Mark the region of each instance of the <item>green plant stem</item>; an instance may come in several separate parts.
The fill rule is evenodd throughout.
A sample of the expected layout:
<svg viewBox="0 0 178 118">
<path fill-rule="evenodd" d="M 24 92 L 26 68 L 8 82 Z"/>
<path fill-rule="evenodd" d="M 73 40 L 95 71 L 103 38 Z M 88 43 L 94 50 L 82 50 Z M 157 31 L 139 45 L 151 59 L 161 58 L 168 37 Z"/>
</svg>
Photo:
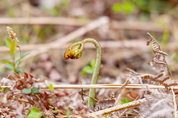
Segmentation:
<svg viewBox="0 0 178 118">
<path fill-rule="evenodd" d="M 94 71 L 92 77 L 91 85 L 92 84 L 96 84 L 97 82 L 98 77 L 100 68 L 101 66 L 101 48 L 98 42 L 94 39 L 90 38 L 87 38 L 83 40 L 78 42 L 74 43 L 70 46 L 69 47 L 66 51 L 64 55 L 65 60 L 68 60 L 69 58 L 73 59 L 77 59 L 80 58 L 81 55 L 83 50 L 84 44 L 84 43 L 89 42 L 93 43 L 95 46 L 97 50 L 97 54 L 95 66 Z M 91 88 L 89 93 L 89 97 L 88 104 L 91 108 L 92 105 L 93 107 L 95 103 L 95 100 L 92 98 L 95 98 L 95 88 Z M 75 53 L 74 49 L 75 50 L 78 49 Z M 74 47 L 79 46 L 76 48 Z"/>
<path fill-rule="evenodd" d="M 97 82 L 98 77 L 101 64 L 101 48 L 99 43 L 95 40 L 91 38 L 86 38 L 88 39 L 85 39 L 82 41 L 83 43 L 90 42 L 94 44 L 97 50 L 97 54 L 95 66 L 94 71 L 92 77 L 91 85 L 92 84 L 96 84 Z M 94 106 L 95 102 L 93 98 L 95 98 L 95 93 L 96 95 L 95 90 L 95 88 L 91 88 L 89 94 L 90 98 L 89 96 L 88 105 L 91 106 L 89 107 Z"/>
</svg>

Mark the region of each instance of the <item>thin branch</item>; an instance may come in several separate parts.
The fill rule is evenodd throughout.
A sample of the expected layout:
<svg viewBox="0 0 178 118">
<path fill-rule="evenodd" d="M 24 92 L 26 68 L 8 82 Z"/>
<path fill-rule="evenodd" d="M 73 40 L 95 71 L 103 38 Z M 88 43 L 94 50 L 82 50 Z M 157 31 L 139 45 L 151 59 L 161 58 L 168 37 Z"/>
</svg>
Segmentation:
<svg viewBox="0 0 178 118">
<path fill-rule="evenodd" d="M 118 89 L 123 87 L 123 84 L 98 84 L 94 85 L 53 85 L 54 87 L 54 89 L 82 89 L 80 88 L 87 89 L 93 88 L 102 89 Z M 156 85 L 144 84 L 143 85 L 139 84 L 127 84 L 129 85 L 125 86 L 125 88 L 129 88 L 142 89 L 148 89 L 146 88 L 155 89 L 165 89 L 165 87 L 160 85 Z M 44 87 L 41 87 L 39 86 L 40 89 L 48 89 L 48 86 Z M 174 91 L 175 90 L 178 90 L 178 86 L 173 86 Z M 0 86 L 3 88 L 9 88 L 12 86 Z"/>
<path fill-rule="evenodd" d="M 145 43 L 144 39 L 130 39 L 132 40 L 127 41 L 129 40 L 123 41 L 101 41 L 99 42 L 101 46 L 101 48 L 136 48 L 141 49 L 147 51 L 149 51 L 149 47 L 145 47 Z M 22 52 L 23 51 L 28 51 L 36 49 L 42 47 L 48 46 L 48 44 L 31 44 L 27 45 L 21 45 L 20 47 Z M 65 49 L 69 47 L 67 46 L 71 45 L 67 43 L 67 44 L 62 45 L 57 47 L 54 48 L 56 49 Z M 10 50 L 5 46 L 0 46 L 0 52 L 7 52 Z M 85 48 L 95 48 L 92 44 L 88 43 L 86 45 L 85 43 Z"/>
<path fill-rule="evenodd" d="M 32 25 L 37 24 L 48 24 L 63 25 L 80 26 L 82 26 L 88 24 L 89 22 L 93 22 L 95 20 L 87 19 L 86 20 L 73 18 L 59 17 L 24 17 L 22 18 L 0 18 L 0 25 L 8 24 L 9 25 L 13 24 L 24 25 L 28 24 Z M 138 30 L 147 31 L 164 32 L 165 30 L 166 29 L 162 27 L 155 23 L 149 22 L 142 22 L 120 21 L 111 21 L 111 25 L 114 29 L 131 30 Z"/>
<path fill-rule="evenodd" d="M 112 112 L 116 112 L 116 111 L 128 108 L 140 105 L 141 102 L 146 102 L 146 101 L 145 97 L 144 99 L 140 99 L 136 101 L 131 102 L 121 105 L 117 105 L 113 107 L 102 110 L 95 112 L 87 114 L 87 116 L 95 116 L 104 115 Z"/>
<path fill-rule="evenodd" d="M 63 25 L 81 26 L 85 25 L 92 21 L 93 20 L 88 20 L 70 18 L 60 17 L 25 17 L 21 18 L 0 18 L 0 24 L 2 25 L 6 24 L 10 25 L 12 24 L 25 25 L 29 24 L 32 25 L 37 24 L 39 25 L 44 24 L 48 24 Z"/>
<path fill-rule="evenodd" d="M 124 112 L 122 112 L 122 113 L 119 117 L 119 118 L 123 118 L 122 117 L 129 109 L 128 107 L 127 110 L 126 108 Z"/>
<path fill-rule="evenodd" d="M 122 92 L 126 85 L 127 86 L 129 82 L 129 81 L 128 79 L 121 87 L 118 92 L 119 94 L 117 98 L 116 99 L 115 103 L 113 104 L 117 105 L 120 99 L 120 96 L 121 90 Z"/>
</svg>

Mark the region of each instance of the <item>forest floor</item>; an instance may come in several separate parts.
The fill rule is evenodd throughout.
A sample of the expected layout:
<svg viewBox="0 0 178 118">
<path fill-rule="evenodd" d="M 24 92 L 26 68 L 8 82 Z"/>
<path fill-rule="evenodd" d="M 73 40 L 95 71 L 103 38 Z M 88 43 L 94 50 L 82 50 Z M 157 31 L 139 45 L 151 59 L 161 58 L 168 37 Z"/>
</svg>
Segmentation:
<svg viewBox="0 0 178 118">
<path fill-rule="evenodd" d="M 20 42 L 19 44 L 22 52 L 31 52 L 28 56 L 24 58 L 20 65 L 26 73 L 32 74 L 34 78 L 39 78 L 43 80 L 47 80 L 48 85 L 51 83 L 54 87 L 60 85 L 90 85 L 94 67 L 92 66 L 96 57 L 96 50 L 93 44 L 88 43 L 84 46 L 84 50 L 81 58 L 74 60 L 64 60 L 64 54 L 66 49 L 73 43 L 86 38 L 93 38 L 100 43 L 102 52 L 101 67 L 97 84 L 120 85 L 129 80 L 131 84 L 135 84 L 140 87 L 121 86 L 124 89 L 96 89 L 96 95 L 97 103 L 95 107 L 89 108 L 87 105 L 89 88 L 79 89 L 56 89 L 52 92 L 48 90 L 41 90 L 40 92 L 45 95 L 40 99 L 54 101 L 50 103 L 54 110 L 49 109 L 49 106 L 42 102 L 42 108 L 36 102 L 26 109 L 21 109 L 21 115 L 27 115 L 32 106 L 36 107 L 48 117 L 81 117 L 171 117 L 176 117 L 177 112 L 176 99 L 176 86 L 172 91 L 170 82 L 174 81 L 176 83 L 178 75 L 178 58 L 177 51 L 178 35 L 177 8 L 177 2 L 174 1 L 168 2 L 153 3 L 149 1 L 145 3 L 148 6 L 154 5 L 148 9 L 142 2 L 137 2 L 128 0 L 124 1 L 106 0 L 79 0 L 73 1 L 63 0 L 47 2 L 43 2 L 32 0 L 27 1 L 23 0 L 0 1 L 0 40 L 0 55 L 1 59 L 10 59 L 8 53 L 9 49 L 5 45 L 4 39 L 9 36 L 6 30 L 6 26 L 10 26 L 16 34 Z M 158 54 L 162 56 L 160 52 L 154 52 L 154 46 L 147 46 L 147 42 L 152 38 L 147 34 L 148 32 L 156 39 L 160 47 L 159 51 L 167 52 L 168 56 L 160 58 L 154 55 Z M 5 64 L 0 63 L 0 76 L 2 80 L 8 76 L 11 71 L 5 68 Z M 161 90 L 150 89 L 154 87 L 144 85 L 141 87 L 140 77 L 144 84 L 157 85 L 159 86 L 154 88 L 165 88 Z M 35 95 L 31 95 L 30 101 L 27 96 L 22 95 L 17 97 L 24 98 L 28 104 Z M 16 111 L 15 116 L 19 115 L 17 110 L 12 109 L 6 104 L 0 102 L 12 111 Z M 6 95 L 12 94 L 7 90 L 6 94 L 0 94 L 2 99 Z M 162 65 L 154 60 L 155 58 L 166 63 Z M 4 114 L 0 106 L 0 115 Z M 161 113 L 165 110 L 171 111 L 167 113 Z M 17 86 L 13 89 L 20 90 Z M 169 80 L 163 80 L 169 76 Z M 48 98 L 51 94 L 54 98 Z M 158 103 L 164 101 L 164 105 Z M 9 118 L 11 114 L 6 113 Z M 3 82 L 8 85 L 4 80 L 1 84 L 1 87 Z M 131 83 L 131 78 L 135 80 Z M 147 63 L 153 62 L 153 65 Z M 161 78 L 161 81 L 155 80 Z M 21 54 L 18 52 L 17 57 Z M 14 78 L 18 77 L 16 74 Z M 55 98 L 57 96 L 62 98 Z M 130 7 L 127 9 L 127 5 Z M 170 105 L 168 101 L 171 101 Z M 150 108 L 148 104 L 151 104 Z M 162 9 L 162 7 L 167 9 Z M 128 68 L 133 70 L 128 70 Z M 18 101 L 18 103 L 23 101 Z"/>
</svg>

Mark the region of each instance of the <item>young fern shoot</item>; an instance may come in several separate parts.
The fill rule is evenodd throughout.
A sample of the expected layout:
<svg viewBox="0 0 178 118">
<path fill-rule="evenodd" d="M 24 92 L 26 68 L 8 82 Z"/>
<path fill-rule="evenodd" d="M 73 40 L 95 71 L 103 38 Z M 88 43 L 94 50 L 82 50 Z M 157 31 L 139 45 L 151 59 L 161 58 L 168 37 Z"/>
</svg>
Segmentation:
<svg viewBox="0 0 178 118">
<path fill-rule="evenodd" d="M 93 43 L 95 46 L 97 50 L 97 54 L 95 66 L 94 72 L 93 72 L 91 84 L 96 84 L 97 82 L 98 77 L 100 68 L 101 66 L 101 48 L 98 42 L 94 39 L 90 38 L 87 38 L 83 40 L 75 43 L 71 44 L 67 50 L 65 51 L 64 58 L 65 60 L 72 59 L 77 59 L 81 57 L 84 45 L 84 43 L 89 42 Z M 93 98 L 95 98 L 95 89 L 93 88 L 91 88 L 89 94 L 90 98 L 89 96 L 88 105 L 91 106 L 89 107 L 94 106 L 95 102 Z M 77 46 L 79 47 L 76 47 Z"/>
</svg>

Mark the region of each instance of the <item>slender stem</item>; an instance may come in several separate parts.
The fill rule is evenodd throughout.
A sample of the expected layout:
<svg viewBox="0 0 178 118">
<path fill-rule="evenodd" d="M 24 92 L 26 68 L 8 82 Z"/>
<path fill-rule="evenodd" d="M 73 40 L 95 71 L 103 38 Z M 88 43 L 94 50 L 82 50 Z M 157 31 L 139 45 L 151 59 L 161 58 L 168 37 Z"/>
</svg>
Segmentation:
<svg viewBox="0 0 178 118">
<path fill-rule="evenodd" d="M 94 71 L 92 77 L 91 85 L 92 84 L 96 84 L 97 82 L 98 77 L 101 64 L 101 48 L 98 42 L 95 40 L 91 38 L 86 38 L 88 39 L 85 39 L 84 38 L 83 43 L 88 42 L 90 42 L 94 44 L 97 50 L 97 54 L 95 66 Z M 91 90 L 90 88 L 89 96 L 90 96 L 88 101 L 88 105 L 91 107 L 92 106 L 94 106 L 95 102 L 96 101 L 91 98 L 95 98 L 95 94 L 96 94 L 95 90 L 97 89 L 93 88 Z"/>
<path fill-rule="evenodd" d="M 66 51 L 64 55 L 65 60 L 68 60 L 70 58 L 72 59 L 76 59 L 80 58 L 81 54 L 82 54 L 83 48 L 84 43 L 89 42 L 93 43 L 95 46 L 97 50 L 97 54 L 95 66 L 94 71 L 92 77 L 91 85 L 92 84 L 96 84 L 97 82 L 98 77 L 101 63 L 101 48 L 98 42 L 94 39 L 90 38 L 87 38 L 79 42 L 77 42 L 75 43 L 70 46 L 69 47 Z M 91 88 L 89 94 L 90 98 L 89 96 L 88 105 L 91 106 L 89 107 L 94 106 L 95 102 L 96 101 L 92 98 L 95 98 L 95 88 Z M 77 46 L 78 46 L 77 48 L 73 48 Z"/>
</svg>

